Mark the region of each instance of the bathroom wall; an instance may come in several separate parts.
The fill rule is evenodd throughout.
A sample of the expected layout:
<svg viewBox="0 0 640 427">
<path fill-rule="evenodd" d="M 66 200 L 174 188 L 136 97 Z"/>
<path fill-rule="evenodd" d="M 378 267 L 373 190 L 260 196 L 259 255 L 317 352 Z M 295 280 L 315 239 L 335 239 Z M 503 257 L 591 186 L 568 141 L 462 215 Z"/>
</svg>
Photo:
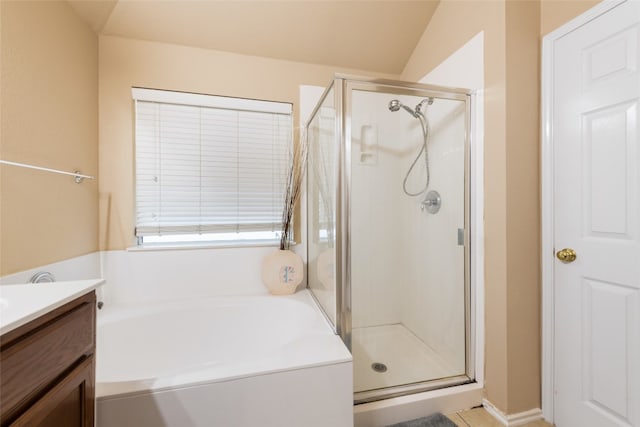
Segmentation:
<svg viewBox="0 0 640 427">
<path fill-rule="evenodd" d="M 78 170 L 87 175 L 98 176 L 98 38 L 87 25 L 79 19 L 65 1 L 1 1 L 0 6 L 1 59 L 0 100 L 0 159 L 70 171 Z M 98 181 L 86 181 L 79 185 L 70 177 L 3 165 L 0 169 L 0 276 L 6 275 L 94 252 L 98 249 Z"/>
<path fill-rule="evenodd" d="M 555 0 L 541 0 L 540 5 L 540 32 L 542 36 L 547 34 L 586 11 L 600 2 L 600 0 L 583 0 L 577 1 Z"/>
<path fill-rule="evenodd" d="M 100 171 L 100 247 L 107 250 L 122 249 L 131 246 L 134 242 L 134 173 L 133 114 L 131 96 L 131 86 L 272 100 L 294 103 L 294 123 L 298 123 L 298 93 L 300 84 L 327 86 L 336 71 L 371 76 L 371 72 L 339 69 L 335 67 L 300 63 L 241 55 L 204 49 L 106 36 L 101 36 L 99 44 L 100 57 L 99 62 L 99 96 L 100 140 L 99 147 Z M 397 78 L 397 76 L 379 76 Z"/>
</svg>

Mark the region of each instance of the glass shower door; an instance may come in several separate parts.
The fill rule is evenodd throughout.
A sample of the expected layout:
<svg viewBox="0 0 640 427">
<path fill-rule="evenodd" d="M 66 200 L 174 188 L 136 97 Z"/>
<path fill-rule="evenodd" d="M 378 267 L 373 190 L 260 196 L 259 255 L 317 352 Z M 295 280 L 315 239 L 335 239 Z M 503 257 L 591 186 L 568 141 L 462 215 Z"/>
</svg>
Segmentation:
<svg viewBox="0 0 640 427">
<path fill-rule="evenodd" d="M 357 403 L 469 382 L 473 377 L 470 348 L 469 218 L 469 192 L 468 169 L 470 98 L 465 91 L 416 84 L 337 77 L 321 99 L 307 127 L 309 146 L 307 173 L 307 211 L 308 287 L 352 353 L 354 365 L 354 399 Z"/>
<path fill-rule="evenodd" d="M 349 191 L 350 231 L 349 235 L 351 306 L 351 348 L 354 359 L 354 390 L 358 401 L 373 399 L 390 388 L 420 388 L 433 380 L 467 382 L 467 290 L 466 286 L 467 254 L 464 238 L 466 227 L 466 186 L 465 182 L 467 105 L 466 96 L 354 83 L 346 89 L 347 143 L 349 148 L 350 187 Z"/>
</svg>

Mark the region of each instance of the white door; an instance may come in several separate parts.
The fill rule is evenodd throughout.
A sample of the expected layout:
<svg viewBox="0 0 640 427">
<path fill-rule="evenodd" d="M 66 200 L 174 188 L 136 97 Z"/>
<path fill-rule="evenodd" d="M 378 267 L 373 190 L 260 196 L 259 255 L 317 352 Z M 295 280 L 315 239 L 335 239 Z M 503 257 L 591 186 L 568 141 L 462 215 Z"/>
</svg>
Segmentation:
<svg viewBox="0 0 640 427">
<path fill-rule="evenodd" d="M 579 427 L 640 426 L 640 134 L 638 128 L 640 121 L 640 0 L 628 0 L 555 41 L 554 52 L 552 116 L 554 188 L 554 242 L 556 254 L 566 247 L 574 250 L 577 258 L 572 262 L 554 261 L 555 322 L 554 329 L 554 421 L 558 427 Z"/>
</svg>

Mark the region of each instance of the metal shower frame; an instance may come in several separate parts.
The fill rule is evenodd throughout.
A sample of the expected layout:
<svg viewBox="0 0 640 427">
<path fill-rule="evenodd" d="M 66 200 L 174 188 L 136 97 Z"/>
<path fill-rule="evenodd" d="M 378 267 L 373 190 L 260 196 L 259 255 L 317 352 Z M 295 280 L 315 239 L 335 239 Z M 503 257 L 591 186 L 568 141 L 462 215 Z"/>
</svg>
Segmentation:
<svg viewBox="0 0 640 427">
<path fill-rule="evenodd" d="M 351 119 L 352 91 L 358 90 L 399 95 L 410 95 L 425 98 L 442 98 L 465 102 L 464 187 L 464 197 L 465 247 L 464 252 L 465 358 L 466 364 L 465 375 L 355 393 L 353 401 L 357 404 L 472 382 L 475 377 L 475 368 L 472 351 L 471 298 L 470 274 L 471 270 L 470 237 L 470 175 L 471 106 L 473 93 L 466 89 L 452 88 L 391 80 L 361 77 L 343 74 L 336 74 L 332 82 L 325 90 L 309 117 L 313 119 L 329 94 L 334 90 L 335 124 L 334 134 L 338 137 L 338 170 L 336 186 L 335 224 L 336 230 L 335 263 L 335 311 L 336 315 L 335 324 L 329 316 L 325 315 L 350 351 L 352 347 L 352 314 L 351 293 L 352 289 L 350 263 L 351 239 L 350 231 L 351 221 Z M 311 293 L 320 307 L 324 309 L 312 291 Z"/>
</svg>

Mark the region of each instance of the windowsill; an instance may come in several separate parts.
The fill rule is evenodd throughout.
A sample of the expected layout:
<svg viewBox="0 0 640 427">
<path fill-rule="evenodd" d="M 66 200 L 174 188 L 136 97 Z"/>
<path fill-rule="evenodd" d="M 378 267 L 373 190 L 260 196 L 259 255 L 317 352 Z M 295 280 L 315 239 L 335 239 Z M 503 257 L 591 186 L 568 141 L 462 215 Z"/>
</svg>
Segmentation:
<svg viewBox="0 0 640 427">
<path fill-rule="evenodd" d="M 156 243 L 129 247 L 125 250 L 132 252 L 159 251 L 188 250 L 215 249 L 243 248 L 258 247 L 279 247 L 279 240 L 265 240 L 255 241 L 247 240 L 245 241 L 231 241 L 209 242 L 167 243 Z M 298 244 L 292 241 L 289 246 L 295 246 Z"/>
</svg>

